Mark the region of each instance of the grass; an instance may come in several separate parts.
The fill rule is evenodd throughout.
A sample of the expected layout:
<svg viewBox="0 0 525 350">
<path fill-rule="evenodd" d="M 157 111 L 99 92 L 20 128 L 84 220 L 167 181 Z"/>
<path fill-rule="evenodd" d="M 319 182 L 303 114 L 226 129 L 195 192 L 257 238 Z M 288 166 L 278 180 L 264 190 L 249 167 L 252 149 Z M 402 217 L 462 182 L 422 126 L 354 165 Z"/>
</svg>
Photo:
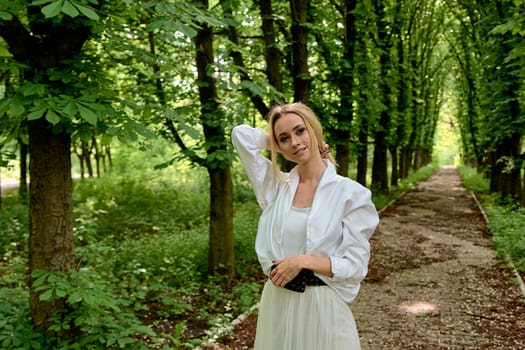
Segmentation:
<svg viewBox="0 0 525 350">
<path fill-rule="evenodd" d="M 488 218 L 488 227 L 492 234 L 492 237 L 495 248 L 501 258 L 505 260 L 511 259 L 518 272 L 525 273 L 525 232 L 523 228 L 525 227 L 525 208 L 520 207 L 513 203 L 503 201 L 496 195 L 489 193 L 489 181 L 480 174 L 478 174 L 474 168 L 463 166 L 458 168 L 459 173 L 466 188 L 473 192 L 478 198 Z"/>
</svg>

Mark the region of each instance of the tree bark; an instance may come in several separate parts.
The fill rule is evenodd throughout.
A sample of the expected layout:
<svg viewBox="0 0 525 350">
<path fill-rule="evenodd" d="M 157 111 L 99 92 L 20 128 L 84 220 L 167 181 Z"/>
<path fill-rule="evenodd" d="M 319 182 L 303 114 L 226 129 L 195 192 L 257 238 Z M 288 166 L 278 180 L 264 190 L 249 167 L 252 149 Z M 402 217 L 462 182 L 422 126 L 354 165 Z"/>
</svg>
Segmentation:
<svg viewBox="0 0 525 350">
<path fill-rule="evenodd" d="M 380 131 L 375 133 L 374 152 L 374 157 L 372 167 L 372 187 L 382 192 L 388 192 L 388 184 L 387 161 L 387 155 L 386 136 L 384 131 Z"/>
<path fill-rule="evenodd" d="M 30 271 L 41 269 L 67 271 L 74 266 L 74 250 L 72 212 L 72 189 L 70 147 L 70 134 L 54 134 L 51 130 L 50 124 L 43 118 L 37 120 L 29 122 L 30 160 L 30 200 L 29 265 Z M 49 318 L 56 311 L 65 308 L 65 300 L 57 299 L 51 302 L 43 302 L 39 300 L 39 294 L 34 289 L 31 280 L 30 287 L 30 297 L 31 313 L 35 326 L 39 329 L 46 329 L 50 324 Z"/>
<path fill-rule="evenodd" d="M 231 276 L 235 276 L 235 262 L 233 230 L 233 185 L 229 166 L 225 168 L 208 168 L 210 183 L 210 213 L 209 272 L 214 273 Z"/>
<path fill-rule="evenodd" d="M 262 29 L 265 48 L 266 74 L 269 82 L 278 92 L 283 92 L 283 86 L 282 77 L 280 69 L 281 61 L 281 54 L 276 46 L 277 43 L 273 16 L 272 0 L 256 0 L 256 2 L 259 7 L 262 19 Z M 282 102 L 281 100 L 276 102 Z"/>
<path fill-rule="evenodd" d="M 396 186 L 398 185 L 399 175 L 398 171 L 399 167 L 398 161 L 399 159 L 397 149 L 390 149 L 391 159 L 391 178 L 390 185 L 392 186 Z"/>
<path fill-rule="evenodd" d="M 294 89 L 294 101 L 298 102 L 302 102 L 306 104 L 309 102 L 310 94 L 311 77 L 308 70 L 308 64 L 307 41 L 308 37 L 307 20 L 307 14 L 309 6 L 309 0 L 290 0 L 290 4 L 292 20 L 291 28 L 292 42 L 292 60 L 293 58 L 292 74 Z"/>
</svg>

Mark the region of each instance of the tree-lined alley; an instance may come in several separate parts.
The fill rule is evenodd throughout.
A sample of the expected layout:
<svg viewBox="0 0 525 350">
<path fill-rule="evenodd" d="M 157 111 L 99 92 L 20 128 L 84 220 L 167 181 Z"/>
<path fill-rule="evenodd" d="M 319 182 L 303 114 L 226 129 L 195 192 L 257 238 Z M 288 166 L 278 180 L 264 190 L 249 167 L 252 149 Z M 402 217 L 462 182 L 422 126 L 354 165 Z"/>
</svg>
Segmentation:
<svg viewBox="0 0 525 350">
<path fill-rule="evenodd" d="M 525 128 L 523 109 L 523 65 L 524 1 L 414 0 L 399 2 L 388 0 L 347 0 L 325 2 L 317 0 L 263 1 L 202 1 L 0 0 L 0 155 L 0 167 L 8 156 L 18 153 L 22 170 L 26 168 L 25 149 L 29 146 L 30 180 L 30 268 L 68 271 L 74 264 L 71 169 L 71 153 L 76 149 L 80 155 L 93 152 L 97 160 L 110 157 L 111 138 L 116 137 L 134 142 L 159 136 L 167 138 L 178 148 L 172 160 L 184 158 L 208 170 L 210 191 L 210 244 L 209 271 L 232 276 L 235 271 L 231 167 L 235 157 L 228 139 L 231 127 L 241 121 L 259 125 L 272 105 L 285 101 L 304 101 L 314 108 L 321 118 L 343 175 L 355 167 L 358 181 L 385 192 L 411 171 L 431 162 L 437 125 L 444 106 L 452 113 L 461 137 L 462 159 L 488 175 L 492 190 L 509 201 L 524 202 L 522 139 Z M 65 306 L 63 299 L 43 303 L 32 287 L 31 310 L 36 327 L 47 328 L 51 312 Z"/>
</svg>

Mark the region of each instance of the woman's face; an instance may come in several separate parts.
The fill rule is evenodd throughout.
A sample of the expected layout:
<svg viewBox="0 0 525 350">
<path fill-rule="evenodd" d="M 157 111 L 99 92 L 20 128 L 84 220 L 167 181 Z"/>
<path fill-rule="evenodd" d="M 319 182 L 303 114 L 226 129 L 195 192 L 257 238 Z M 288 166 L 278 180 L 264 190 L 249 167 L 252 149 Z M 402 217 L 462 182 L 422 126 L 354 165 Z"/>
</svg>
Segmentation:
<svg viewBox="0 0 525 350">
<path fill-rule="evenodd" d="M 289 113 L 281 116 L 275 123 L 273 128 L 279 149 L 285 159 L 298 164 L 305 163 L 311 159 L 311 139 L 308 131 L 302 118 L 298 114 Z"/>
</svg>

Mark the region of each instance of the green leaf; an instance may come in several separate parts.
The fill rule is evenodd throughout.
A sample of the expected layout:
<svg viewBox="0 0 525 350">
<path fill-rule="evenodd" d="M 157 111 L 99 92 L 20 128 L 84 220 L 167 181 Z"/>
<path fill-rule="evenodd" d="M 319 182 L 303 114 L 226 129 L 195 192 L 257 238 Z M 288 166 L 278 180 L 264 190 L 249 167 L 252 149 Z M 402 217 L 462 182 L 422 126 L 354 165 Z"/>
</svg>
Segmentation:
<svg viewBox="0 0 525 350">
<path fill-rule="evenodd" d="M 99 17 L 96 12 L 92 9 L 91 8 L 80 5 L 77 3 L 75 3 L 75 5 L 80 12 L 81 13 L 85 16 L 92 20 L 97 21 L 99 20 Z"/>
<path fill-rule="evenodd" d="M 59 298 L 64 298 L 66 295 L 66 291 L 62 289 L 56 289 L 55 292 L 56 292 L 56 296 Z"/>
<path fill-rule="evenodd" d="M 11 99 L 5 99 L 0 102 L 0 116 L 2 116 L 8 109 L 11 102 Z"/>
<path fill-rule="evenodd" d="M 78 130 L 77 128 L 76 135 L 82 140 L 88 142 L 91 140 L 93 135 L 91 129 L 90 131 L 87 127 L 83 127 L 81 126 Z"/>
<path fill-rule="evenodd" d="M 18 100 L 17 99 L 13 99 L 11 102 L 10 109 L 9 109 L 13 117 L 14 116 L 20 116 L 25 112 L 25 108 L 23 104 Z"/>
<path fill-rule="evenodd" d="M 69 118 L 71 118 L 76 115 L 77 111 L 77 109 L 72 101 L 68 101 L 62 110 L 65 116 Z"/>
<path fill-rule="evenodd" d="M 245 89 L 249 90 L 253 95 L 263 97 L 265 96 L 264 91 L 256 84 L 250 81 L 243 81 L 241 84 L 241 86 Z"/>
<path fill-rule="evenodd" d="M 87 305 L 91 306 L 96 305 L 95 301 L 97 300 L 92 296 L 93 295 L 87 294 L 84 297 L 84 301 L 85 301 Z"/>
<path fill-rule="evenodd" d="M 66 0 L 64 3 L 63 7 L 62 5 L 62 12 L 68 15 L 73 18 L 79 15 L 79 12 L 75 6 L 68 0 Z"/>
<path fill-rule="evenodd" d="M 165 26 L 166 19 L 158 18 L 151 21 L 151 22 L 147 24 L 146 29 L 148 32 L 152 32 Z"/>
<path fill-rule="evenodd" d="M 39 299 L 42 301 L 51 301 L 53 297 L 53 289 L 50 289 L 40 295 Z"/>
<path fill-rule="evenodd" d="M 136 132 L 144 137 L 151 139 L 155 137 L 155 134 L 150 130 L 142 125 L 142 124 L 137 123 L 133 125 Z"/>
<path fill-rule="evenodd" d="M 11 20 L 12 16 L 10 13 L 4 11 L 0 11 L 0 18 L 1 20 L 5 20 L 7 21 Z"/>
<path fill-rule="evenodd" d="M 55 125 L 59 123 L 60 122 L 60 118 L 54 111 L 50 109 L 47 113 L 46 116 L 46 120 L 52 124 Z"/>
<path fill-rule="evenodd" d="M 34 0 L 31 4 L 31 6 L 38 6 L 48 3 L 52 2 L 54 0 Z"/>
<path fill-rule="evenodd" d="M 47 271 L 43 270 L 35 270 L 31 275 L 33 278 L 37 278 L 36 279 L 33 283 L 34 288 L 35 287 L 38 287 L 42 285 L 45 281 L 47 278 L 49 274 Z"/>
<path fill-rule="evenodd" d="M 42 8 L 42 12 L 45 16 L 47 18 L 55 17 L 59 15 L 63 4 L 63 0 L 58 0 L 60 1 L 53 2 L 46 6 Z"/>
<path fill-rule="evenodd" d="M 40 108 L 28 114 L 27 119 L 30 120 L 34 120 L 38 119 L 42 117 L 46 111 L 46 108 Z"/>
<path fill-rule="evenodd" d="M 188 37 L 192 38 L 196 36 L 197 34 L 197 30 L 196 30 L 188 25 L 187 25 L 183 23 L 178 23 L 177 28 L 178 30 Z"/>
<path fill-rule="evenodd" d="M 86 107 L 80 103 L 76 103 L 77 108 L 82 119 L 95 126 L 96 126 L 98 118 L 97 114 L 92 110 Z"/>
<path fill-rule="evenodd" d="M 67 300 L 69 304 L 75 304 L 83 300 L 83 295 L 82 291 L 78 290 L 71 294 Z"/>
</svg>

